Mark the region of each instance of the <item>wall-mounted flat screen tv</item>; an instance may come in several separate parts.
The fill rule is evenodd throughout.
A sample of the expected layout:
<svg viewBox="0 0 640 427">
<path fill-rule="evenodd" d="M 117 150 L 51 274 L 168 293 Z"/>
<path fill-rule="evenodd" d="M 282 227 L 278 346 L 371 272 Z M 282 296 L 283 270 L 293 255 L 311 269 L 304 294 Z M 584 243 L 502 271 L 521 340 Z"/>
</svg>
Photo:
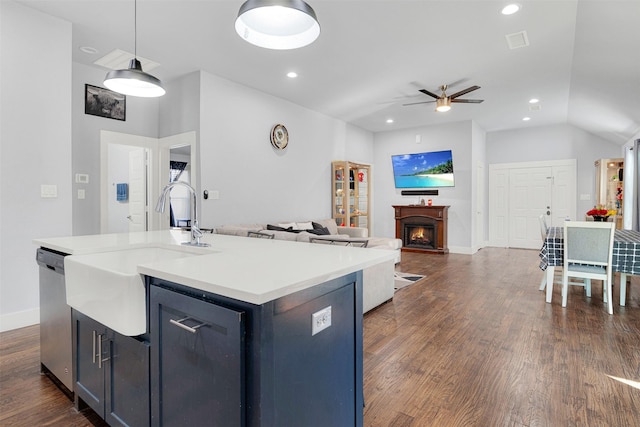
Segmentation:
<svg viewBox="0 0 640 427">
<path fill-rule="evenodd" d="M 454 187 L 454 174 L 452 154 L 451 150 L 429 152 L 410 154 L 392 155 L 392 162 L 395 185 L 396 188 L 429 188 L 450 187 Z"/>
</svg>

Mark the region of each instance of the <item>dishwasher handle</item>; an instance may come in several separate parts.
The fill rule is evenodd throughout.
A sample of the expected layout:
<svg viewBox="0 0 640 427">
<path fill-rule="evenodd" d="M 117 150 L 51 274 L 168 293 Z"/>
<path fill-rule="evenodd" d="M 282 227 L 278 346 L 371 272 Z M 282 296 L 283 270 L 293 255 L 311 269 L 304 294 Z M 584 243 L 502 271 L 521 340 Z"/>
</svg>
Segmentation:
<svg viewBox="0 0 640 427">
<path fill-rule="evenodd" d="M 39 266 L 60 274 L 64 275 L 64 258 L 66 254 L 55 252 L 42 248 L 38 248 L 36 254 L 36 260 Z"/>
</svg>

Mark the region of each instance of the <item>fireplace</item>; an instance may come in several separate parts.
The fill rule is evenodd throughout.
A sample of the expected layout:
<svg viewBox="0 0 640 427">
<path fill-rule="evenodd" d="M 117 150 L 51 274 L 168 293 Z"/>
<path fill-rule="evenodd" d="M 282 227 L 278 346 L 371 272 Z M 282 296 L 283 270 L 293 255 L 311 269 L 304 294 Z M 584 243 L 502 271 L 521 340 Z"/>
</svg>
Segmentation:
<svg viewBox="0 0 640 427">
<path fill-rule="evenodd" d="M 408 248 L 435 249 L 435 242 L 437 234 L 436 230 L 436 226 L 425 224 L 404 224 L 403 246 Z"/>
<path fill-rule="evenodd" d="M 394 206 L 395 210 L 396 228 L 396 237 L 402 240 L 403 244 L 402 251 L 419 252 L 448 253 L 447 240 L 447 214 L 448 206 L 432 206 L 411 205 L 407 206 Z"/>
</svg>

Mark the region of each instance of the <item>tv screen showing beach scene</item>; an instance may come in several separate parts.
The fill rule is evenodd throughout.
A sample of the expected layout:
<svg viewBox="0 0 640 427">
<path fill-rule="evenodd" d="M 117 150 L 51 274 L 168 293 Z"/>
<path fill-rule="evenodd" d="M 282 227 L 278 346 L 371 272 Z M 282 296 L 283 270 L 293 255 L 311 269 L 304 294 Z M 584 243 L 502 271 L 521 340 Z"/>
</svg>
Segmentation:
<svg viewBox="0 0 640 427">
<path fill-rule="evenodd" d="M 454 187 L 454 178 L 452 150 L 444 150 L 446 151 L 429 152 L 410 154 L 392 155 L 392 162 L 395 184 L 395 188 L 427 188 L 450 187 Z"/>
</svg>

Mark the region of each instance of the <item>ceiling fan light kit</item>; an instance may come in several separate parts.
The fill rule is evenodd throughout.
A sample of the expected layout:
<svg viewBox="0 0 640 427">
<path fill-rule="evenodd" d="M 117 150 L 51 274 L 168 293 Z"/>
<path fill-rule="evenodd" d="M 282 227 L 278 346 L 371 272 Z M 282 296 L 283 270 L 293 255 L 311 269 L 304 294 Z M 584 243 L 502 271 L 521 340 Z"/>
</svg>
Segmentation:
<svg viewBox="0 0 640 427">
<path fill-rule="evenodd" d="M 320 33 L 320 27 L 314 9 L 302 0 L 247 0 L 240 8 L 235 24 L 237 34 L 246 41 L 259 47 L 277 50 L 295 49 L 309 45 L 317 39 Z"/>
<path fill-rule="evenodd" d="M 425 89 L 421 89 L 418 91 L 435 99 L 435 101 L 425 101 L 403 104 L 405 106 L 413 105 L 436 102 L 436 107 L 435 111 L 440 112 L 445 112 L 451 110 L 451 103 L 482 103 L 484 100 L 472 99 L 458 99 L 458 97 L 481 88 L 475 85 L 447 96 L 446 90 L 448 89 L 448 85 L 445 84 L 440 86 L 441 95 L 438 95 Z"/>
<path fill-rule="evenodd" d="M 134 0 L 134 58 L 130 60 L 129 69 L 113 70 L 105 75 L 104 85 L 109 89 L 122 94 L 140 97 L 158 97 L 164 95 L 166 92 L 159 79 L 143 71 L 141 64 L 137 57 L 137 0 Z"/>
<path fill-rule="evenodd" d="M 446 112 L 450 110 L 451 108 L 450 101 L 451 100 L 447 97 L 443 98 L 440 98 L 436 100 L 436 108 L 435 110 L 439 112 Z"/>
</svg>

